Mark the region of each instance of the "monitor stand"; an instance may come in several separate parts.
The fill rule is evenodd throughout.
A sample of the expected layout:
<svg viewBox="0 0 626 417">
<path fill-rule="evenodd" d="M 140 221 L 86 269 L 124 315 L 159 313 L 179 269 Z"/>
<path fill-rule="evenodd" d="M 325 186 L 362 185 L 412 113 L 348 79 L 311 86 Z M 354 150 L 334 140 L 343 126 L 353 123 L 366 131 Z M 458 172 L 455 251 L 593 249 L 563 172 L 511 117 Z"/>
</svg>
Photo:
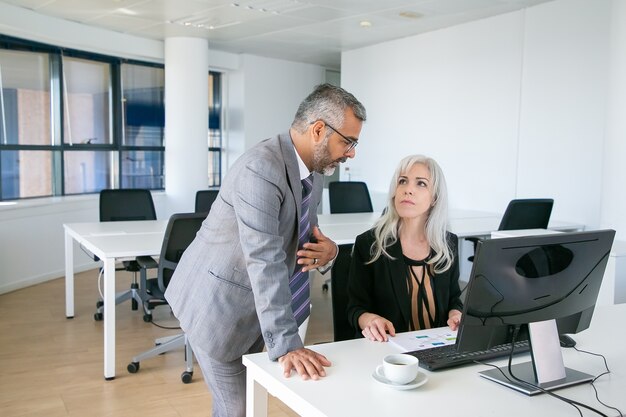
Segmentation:
<svg viewBox="0 0 626 417">
<path fill-rule="evenodd" d="M 529 330 L 532 361 L 511 366 L 511 370 L 515 378 L 511 376 L 507 367 L 498 368 L 480 372 L 480 376 L 499 383 L 528 395 L 538 394 L 545 390 L 553 390 L 593 380 L 593 376 L 579 371 L 564 367 L 560 342 L 555 320 L 549 320 L 529 324 Z M 517 379 L 524 381 L 520 383 Z"/>
</svg>

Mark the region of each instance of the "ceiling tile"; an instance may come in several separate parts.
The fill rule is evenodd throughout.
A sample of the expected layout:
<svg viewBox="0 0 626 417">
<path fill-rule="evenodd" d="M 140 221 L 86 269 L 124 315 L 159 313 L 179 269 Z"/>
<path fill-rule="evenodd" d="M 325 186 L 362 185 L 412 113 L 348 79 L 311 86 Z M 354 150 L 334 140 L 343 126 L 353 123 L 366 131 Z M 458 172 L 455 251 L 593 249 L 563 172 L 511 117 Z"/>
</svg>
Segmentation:
<svg viewBox="0 0 626 417">
<path fill-rule="evenodd" d="M 339 69 L 342 50 L 347 50 L 414 35 L 543 3 L 552 0 L 0 0 L 5 3 L 34 10 L 35 12 L 160 41 L 170 36 L 194 36 L 208 39 L 210 47 L 233 53 L 248 53 L 298 61 L 315 63 Z M 401 17 L 400 12 L 412 12 L 417 18 Z M 364 29 L 359 23 L 367 19 L 372 26 Z"/>
</svg>

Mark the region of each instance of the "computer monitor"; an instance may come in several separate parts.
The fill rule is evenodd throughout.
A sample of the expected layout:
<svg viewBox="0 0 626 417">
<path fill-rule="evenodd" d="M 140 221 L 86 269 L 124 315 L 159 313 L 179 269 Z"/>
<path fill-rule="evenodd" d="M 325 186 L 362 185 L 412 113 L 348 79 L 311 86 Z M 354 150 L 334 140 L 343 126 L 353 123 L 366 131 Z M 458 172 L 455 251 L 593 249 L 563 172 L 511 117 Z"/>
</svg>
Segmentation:
<svg viewBox="0 0 626 417">
<path fill-rule="evenodd" d="M 457 336 L 457 351 L 482 350 L 516 340 L 529 339 L 531 348 L 531 362 L 514 365 L 509 374 L 508 367 L 481 372 L 481 376 L 494 380 L 531 396 L 542 391 L 516 379 L 518 378 L 547 390 L 554 389 L 590 380 L 592 376 L 564 367 L 562 355 L 558 337 L 559 333 L 577 333 L 589 327 L 615 234 L 614 230 L 565 233 L 484 240 L 478 243 L 466 295 L 462 320 Z"/>
</svg>

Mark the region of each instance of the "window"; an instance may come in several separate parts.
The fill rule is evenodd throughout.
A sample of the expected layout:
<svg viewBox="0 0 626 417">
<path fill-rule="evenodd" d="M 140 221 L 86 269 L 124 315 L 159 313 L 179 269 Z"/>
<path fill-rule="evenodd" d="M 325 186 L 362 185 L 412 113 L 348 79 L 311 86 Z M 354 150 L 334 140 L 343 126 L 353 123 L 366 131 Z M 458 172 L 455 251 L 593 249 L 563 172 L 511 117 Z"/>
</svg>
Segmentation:
<svg viewBox="0 0 626 417">
<path fill-rule="evenodd" d="M 164 163 L 164 134 L 165 118 L 164 95 L 164 68 L 129 64 L 122 64 L 121 69 L 123 130 L 121 162 L 121 188 L 135 188 L 164 189 L 163 169 Z"/>
<path fill-rule="evenodd" d="M 221 77 L 220 73 L 211 71 L 209 74 L 209 119 L 208 142 L 208 187 L 218 187 L 221 185 L 222 133 L 221 123 L 222 107 L 222 98 Z"/>
<path fill-rule="evenodd" d="M 0 201 L 23 198 L 96 193 L 105 188 L 131 188 L 164 189 L 164 134 L 165 118 L 163 65 L 133 61 L 52 46 L 0 35 Z M 221 183 L 222 137 L 222 77 L 220 73 L 209 71 L 208 163 L 208 187 L 219 187 Z"/>
<path fill-rule="evenodd" d="M 95 193 L 105 188 L 137 188 L 164 189 L 164 70 L 162 65 L 128 61 L 113 57 L 60 48 L 0 35 L 0 201 L 23 198 Z"/>
<path fill-rule="evenodd" d="M 0 148 L 0 200 L 13 199 L 22 197 L 49 196 L 53 194 L 51 177 L 52 167 L 52 153 L 50 76 L 49 71 L 50 62 L 48 54 L 8 50 L 0 49 Z"/>
</svg>

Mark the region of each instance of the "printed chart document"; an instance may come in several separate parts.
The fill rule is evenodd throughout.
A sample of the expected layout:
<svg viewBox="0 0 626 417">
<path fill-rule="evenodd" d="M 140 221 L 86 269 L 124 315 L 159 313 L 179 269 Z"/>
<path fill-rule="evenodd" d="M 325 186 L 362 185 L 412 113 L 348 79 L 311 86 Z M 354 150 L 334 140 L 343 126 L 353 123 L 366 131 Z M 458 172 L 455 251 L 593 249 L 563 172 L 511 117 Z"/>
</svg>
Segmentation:
<svg viewBox="0 0 626 417">
<path fill-rule="evenodd" d="M 402 333 L 398 333 L 395 337 L 388 337 L 391 343 L 404 351 L 413 351 L 453 344 L 456 344 L 457 331 L 453 331 L 448 327 L 436 328 Z"/>
</svg>

